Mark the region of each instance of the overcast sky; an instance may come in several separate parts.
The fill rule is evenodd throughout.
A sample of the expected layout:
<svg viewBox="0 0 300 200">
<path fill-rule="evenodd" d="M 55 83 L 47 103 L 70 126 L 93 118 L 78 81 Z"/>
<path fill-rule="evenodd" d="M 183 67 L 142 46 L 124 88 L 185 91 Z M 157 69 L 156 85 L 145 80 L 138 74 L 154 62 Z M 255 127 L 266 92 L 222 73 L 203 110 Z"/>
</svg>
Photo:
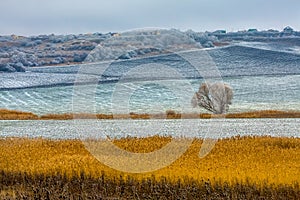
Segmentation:
<svg viewBox="0 0 300 200">
<path fill-rule="evenodd" d="M 297 30 L 300 30 L 300 0 L 1 0 L 0 25 L 0 35 L 9 35 L 13 34 L 22 35 L 54 34 L 106 32 L 115 32 L 124 31 L 137 28 L 151 27 L 172 28 L 183 30 L 191 29 L 197 31 L 212 31 L 218 29 L 225 29 L 228 31 L 244 30 L 250 28 L 256 28 L 261 30 L 274 29 L 281 30 L 288 25 Z"/>
</svg>

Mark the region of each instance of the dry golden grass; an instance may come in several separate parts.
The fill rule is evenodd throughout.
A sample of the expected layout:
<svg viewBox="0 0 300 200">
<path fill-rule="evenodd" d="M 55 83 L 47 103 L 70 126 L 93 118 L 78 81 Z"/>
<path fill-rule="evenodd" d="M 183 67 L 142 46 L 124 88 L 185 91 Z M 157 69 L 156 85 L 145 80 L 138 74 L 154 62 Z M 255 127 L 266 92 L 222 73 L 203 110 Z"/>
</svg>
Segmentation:
<svg viewBox="0 0 300 200">
<path fill-rule="evenodd" d="M 44 120 L 63 120 L 61 119 L 66 120 L 72 119 L 74 118 L 72 114 L 45 114 L 47 115 L 43 115 L 39 117 L 39 119 Z"/>
<path fill-rule="evenodd" d="M 170 142 L 171 142 L 172 138 L 173 137 L 166 137 L 155 136 L 151 137 L 140 138 L 136 137 L 128 137 L 117 140 L 114 140 L 114 144 L 119 147 L 127 151 L 135 153 L 147 153 L 152 152 L 161 148 Z"/>
<path fill-rule="evenodd" d="M 267 110 L 257 111 L 238 113 L 229 113 L 225 115 L 215 115 L 207 113 L 195 114 L 197 113 L 190 113 L 184 114 L 178 113 L 172 110 L 168 110 L 164 113 L 158 114 L 146 114 L 148 113 L 140 114 L 136 113 L 124 114 L 90 114 L 86 113 L 74 114 L 70 113 L 58 114 L 48 114 L 40 116 L 29 112 L 25 112 L 17 111 L 12 110 L 0 109 L 0 120 L 68 120 L 76 118 L 85 119 L 136 119 L 178 119 L 185 118 L 190 119 L 199 118 L 206 119 L 222 117 L 229 118 L 300 118 L 300 111 L 289 111 Z"/>
<path fill-rule="evenodd" d="M 298 111 L 287 111 L 269 110 L 264 110 L 262 111 L 256 111 L 241 113 L 231 113 L 226 115 L 226 118 L 300 118 L 300 112 Z"/>
<path fill-rule="evenodd" d="M 17 111 L 4 109 L 0 109 L 0 120 L 31 120 L 35 119 L 34 120 L 39 118 L 38 116 L 32 113 L 28 112 Z"/>
<path fill-rule="evenodd" d="M 139 180 L 153 176 L 158 179 L 165 176 L 168 181 L 175 182 L 179 180 L 195 179 L 196 180 L 210 180 L 210 182 L 226 181 L 230 184 L 239 183 L 252 183 L 258 186 L 267 184 L 284 185 L 292 185 L 300 182 L 300 138 L 249 137 L 236 137 L 232 138 L 219 140 L 210 154 L 201 159 L 198 156 L 202 141 L 196 138 L 188 151 L 177 160 L 169 166 L 153 172 L 138 174 L 125 173 L 112 169 L 97 161 L 85 148 L 81 141 L 77 140 L 57 140 L 14 138 L 4 138 L 0 139 L 0 170 L 7 172 L 25 172 L 32 175 L 39 174 L 54 175 L 60 173 L 68 176 L 79 175 L 82 171 L 87 175 L 98 178 L 104 173 L 110 177 L 124 177 L 129 176 Z M 132 152 L 146 152 L 153 151 L 160 148 L 169 142 L 172 138 L 168 137 L 153 136 L 148 138 L 125 138 L 113 141 L 118 146 Z"/>
</svg>

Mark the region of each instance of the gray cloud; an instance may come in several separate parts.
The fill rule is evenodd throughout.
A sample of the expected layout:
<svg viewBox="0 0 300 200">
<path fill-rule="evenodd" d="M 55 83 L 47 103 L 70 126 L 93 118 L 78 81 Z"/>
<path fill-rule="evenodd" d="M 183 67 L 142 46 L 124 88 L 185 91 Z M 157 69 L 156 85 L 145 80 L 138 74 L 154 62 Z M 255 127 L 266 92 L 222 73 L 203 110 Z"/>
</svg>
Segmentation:
<svg viewBox="0 0 300 200">
<path fill-rule="evenodd" d="M 55 34 L 118 31 L 128 30 L 133 28 L 152 27 L 178 28 L 183 30 L 190 29 L 198 31 L 213 30 L 218 29 L 237 30 L 249 28 L 268 29 L 270 28 L 281 29 L 287 25 L 289 25 L 298 30 L 300 29 L 299 20 L 300 22 L 300 1 L 296 0 L 289 0 L 285 1 L 279 0 L 191 0 L 180 1 L 168 0 L 111 0 L 107 1 L 101 0 L 28 0 L 24 1 L 16 0 L 2 0 L 1 4 L 0 21 L 0 35 L 8 34 L 31 35 L 57 33 Z"/>
</svg>

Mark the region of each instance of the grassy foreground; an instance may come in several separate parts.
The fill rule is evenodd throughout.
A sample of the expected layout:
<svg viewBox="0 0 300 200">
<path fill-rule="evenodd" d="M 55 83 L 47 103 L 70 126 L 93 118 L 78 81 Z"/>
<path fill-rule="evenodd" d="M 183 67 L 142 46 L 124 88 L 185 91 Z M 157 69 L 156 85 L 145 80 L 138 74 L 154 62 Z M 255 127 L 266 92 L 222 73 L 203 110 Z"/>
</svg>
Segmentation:
<svg viewBox="0 0 300 200">
<path fill-rule="evenodd" d="M 17 198 L 26 197 L 34 199 L 47 198 L 53 199 L 66 198 L 83 198 L 146 199 L 256 199 L 262 198 L 269 199 L 300 199 L 300 138 L 250 137 L 234 137 L 218 141 L 210 154 L 201 159 L 197 156 L 203 140 L 195 139 L 191 146 L 184 155 L 170 165 L 154 172 L 139 174 L 124 173 L 110 168 L 99 162 L 86 150 L 82 142 L 78 140 L 57 140 L 14 138 L 0 138 L 0 198 Z M 135 152 L 150 152 L 158 149 L 171 141 L 171 137 L 154 136 L 146 138 L 124 138 L 113 141 L 116 145 L 128 151 Z"/>
<path fill-rule="evenodd" d="M 199 114 L 195 113 L 186 113 L 184 114 L 178 113 L 172 110 L 168 110 L 164 113 L 158 114 L 146 114 L 148 113 L 140 114 L 135 113 L 125 114 L 92 114 L 86 113 L 74 114 L 70 113 L 58 114 L 48 114 L 39 116 L 33 113 L 20 111 L 10 110 L 4 109 L 0 109 L 0 120 L 68 120 L 76 118 L 87 119 L 127 119 L 125 118 L 134 119 L 166 119 L 164 118 L 171 119 L 176 119 L 187 118 L 191 119 L 196 118 L 208 119 L 216 117 L 220 117 L 219 115 L 215 115 L 207 113 L 203 113 Z M 263 110 L 261 111 L 257 111 L 238 113 L 229 113 L 221 117 L 230 118 L 300 118 L 300 111 L 290 111 L 268 110 Z"/>
</svg>

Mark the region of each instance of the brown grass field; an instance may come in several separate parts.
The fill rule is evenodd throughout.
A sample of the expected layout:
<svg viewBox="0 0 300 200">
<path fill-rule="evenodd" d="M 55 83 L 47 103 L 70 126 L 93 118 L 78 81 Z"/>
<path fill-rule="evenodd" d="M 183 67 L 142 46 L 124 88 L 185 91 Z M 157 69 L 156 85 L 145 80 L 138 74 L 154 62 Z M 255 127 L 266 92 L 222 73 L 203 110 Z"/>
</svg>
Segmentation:
<svg viewBox="0 0 300 200">
<path fill-rule="evenodd" d="M 143 114 L 131 113 L 127 115 L 125 114 L 114 114 L 116 115 L 108 114 L 90 114 L 86 113 L 76 114 L 69 113 L 59 114 L 48 114 L 39 116 L 33 113 L 11 110 L 4 109 L 0 109 L 0 120 L 68 120 L 76 118 L 87 119 L 122 119 L 126 118 L 131 119 L 150 119 L 152 118 L 157 119 L 168 118 L 166 119 L 196 118 L 208 119 L 217 117 L 234 118 L 300 118 L 300 111 L 290 111 L 268 110 L 257 111 L 238 113 L 229 113 L 224 116 L 210 114 L 208 113 L 200 113 L 202 114 L 192 113 L 182 114 L 168 109 L 165 113 L 157 114 L 146 114 L 148 113 Z"/>
<path fill-rule="evenodd" d="M 28 112 L 17 111 L 4 109 L 0 109 L 0 120 L 33 120 L 33 119 L 35 120 L 39 118 L 38 116 L 32 113 Z"/>
<path fill-rule="evenodd" d="M 197 157 L 202 143 L 202 139 L 195 139 L 190 147 L 180 158 L 170 165 L 153 172 L 138 174 L 121 172 L 106 166 L 95 159 L 86 149 L 81 140 L 51 140 L 39 138 L 32 139 L 28 138 L 0 138 L 0 199 L 84 199 L 300 199 L 300 138 L 254 137 L 238 137 L 219 139 L 212 151 L 204 158 Z M 146 138 L 121 138 L 113 141 L 117 146 L 131 152 L 148 152 L 155 151 L 171 141 L 171 137 L 154 136 Z"/>
</svg>

